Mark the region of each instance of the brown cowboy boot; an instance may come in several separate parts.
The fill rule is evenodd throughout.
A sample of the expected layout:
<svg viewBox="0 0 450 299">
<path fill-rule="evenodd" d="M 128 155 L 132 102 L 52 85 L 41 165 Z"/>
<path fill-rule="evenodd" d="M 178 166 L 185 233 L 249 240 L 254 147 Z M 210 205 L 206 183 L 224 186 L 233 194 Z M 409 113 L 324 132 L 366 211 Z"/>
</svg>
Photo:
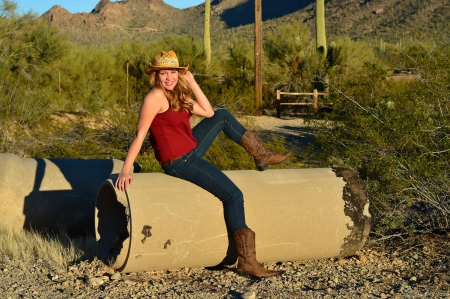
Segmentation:
<svg viewBox="0 0 450 299">
<path fill-rule="evenodd" d="M 257 169 L 261 171 L 268 169 L 270 164 L 277 164 L 283 161 L 289 157 L 291 153 L 277 154 L 270 151 L 265 147 L 263 142 L 254 130 L 247 130 L 243 135 L 240 144 L 245 150 L 253 156 Z"/>
<path fill-rule="evenodd" d="M 265 269 L 256 259 L 255 240 L 255 233 L 251 230 L 247 228 L 241 228 L 234 233 L 234 239 L 237 247 L 238 255 L 238 261 L 237 270 L 239 274 L 246 276 L 249 274 L 258 277 L 268 277 L 273 276 L 279 274 L 279 272 Z"/>
</svg>

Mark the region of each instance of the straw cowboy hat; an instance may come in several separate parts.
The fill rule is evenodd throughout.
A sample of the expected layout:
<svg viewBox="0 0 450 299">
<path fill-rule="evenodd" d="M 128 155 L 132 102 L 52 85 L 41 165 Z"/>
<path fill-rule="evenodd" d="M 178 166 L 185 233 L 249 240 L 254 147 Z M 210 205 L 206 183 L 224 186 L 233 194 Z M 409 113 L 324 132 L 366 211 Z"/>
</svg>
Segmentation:
<svg viewBox="0 0 450 299">
<path fill-rule="evenodd" d="M 179 67 L 179 62 L 176 55 L 174 51 L 170 51 L 166 52 L 162 51 L 160 51 L 156 53 L 155 58 L 155 65 L 149 64 L 145 71 L 146 74 L 151 74 L 151 73 L 159 70 L 168 69 L 176 69 L 185 72 L 188 70 L 189 64 L 187 64 L 183 67 Z"/>
</svg>

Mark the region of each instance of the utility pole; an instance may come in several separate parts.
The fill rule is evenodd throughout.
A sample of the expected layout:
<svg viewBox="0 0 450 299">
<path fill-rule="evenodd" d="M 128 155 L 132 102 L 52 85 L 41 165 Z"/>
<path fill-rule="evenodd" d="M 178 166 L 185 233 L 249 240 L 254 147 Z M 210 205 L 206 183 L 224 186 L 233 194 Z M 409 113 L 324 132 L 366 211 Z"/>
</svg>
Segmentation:
<svg viewBox="0 0 450 299">
<path fill-rule="evenodd" d="M 261 117 L 262 113 L 262 62 L 261 64 L 262 58 L 262 41 L 261 43 L 262 37 L 262 15 L 261 0 L 255 0 L 255 85 L 256 91 L 255 89 L 256 103 L 256 115 Z"/>
</svg>

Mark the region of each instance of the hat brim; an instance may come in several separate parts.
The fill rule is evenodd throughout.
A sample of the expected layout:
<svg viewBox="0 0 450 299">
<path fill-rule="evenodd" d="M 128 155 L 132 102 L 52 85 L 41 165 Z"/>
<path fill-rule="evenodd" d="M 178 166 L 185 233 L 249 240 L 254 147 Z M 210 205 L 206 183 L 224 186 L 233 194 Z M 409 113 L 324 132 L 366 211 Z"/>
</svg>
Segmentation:
<svg viewBox="0 0 450 299">
<path fill-rule="evenodd" d="M 185 72 L 188 70 L 189 64 L 187 64 L 183 67 L 166 67 L 154 66 L 150 64 L 145 71 L 145 73 L 149 75 L 154 72 L 161 70 L 174 69 L 184 72 Z"/>
</svg>

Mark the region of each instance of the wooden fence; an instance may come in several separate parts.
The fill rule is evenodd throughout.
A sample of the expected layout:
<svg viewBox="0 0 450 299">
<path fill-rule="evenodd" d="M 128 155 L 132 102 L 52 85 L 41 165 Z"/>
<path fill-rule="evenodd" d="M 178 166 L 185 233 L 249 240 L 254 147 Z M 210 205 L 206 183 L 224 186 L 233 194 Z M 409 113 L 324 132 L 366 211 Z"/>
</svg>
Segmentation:
<svg viewBox="0 0 450 299">
<path fill-rule="evenodd" d="M 319 107 L 318 99 L 319 95 L 323 95 L 330 94 L 327 92 L 319 92 L 315 88 L 312 93 L 307 93 L 287 92 L 283 92 L 279 90 L 277 90 L 276 101 L 277 99 L 276 107 L 277 113 L 277 117 L 280 118 L 281 110 L 281 106 L 308 106 L 313 105 L 315 114 L 316 113 L 318 113 Z M 305 102 L 301 103 L 295 102 L 282 102 L 281 97 L 281 95 L 295 96 L 304 95 L 312 95 L 313 97 L 313 102 Z"/>
</svg>

